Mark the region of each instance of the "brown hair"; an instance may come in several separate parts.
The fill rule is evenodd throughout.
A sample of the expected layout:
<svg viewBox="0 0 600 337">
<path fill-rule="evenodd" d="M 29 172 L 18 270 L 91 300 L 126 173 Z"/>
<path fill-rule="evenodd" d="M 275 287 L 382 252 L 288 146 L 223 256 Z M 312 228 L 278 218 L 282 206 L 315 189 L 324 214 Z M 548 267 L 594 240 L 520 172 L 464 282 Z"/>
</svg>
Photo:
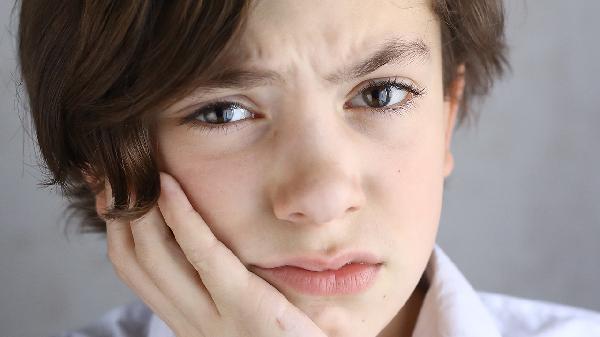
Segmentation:
<svg viewBox="0 0 600 337">
<path fill-rule="evenodd" d="M 44 185 L 59 185 L 70 203 L 67 210 L 80 219 L 80 232 L 106 232 L 105 223 L 95 212 L 95 194 L 103 190 L 105 176 L 113 187 L 114 207 L 104 216 L 111 218 L 135 219 L 145 213 L 155 204 L 159 194 L 159 178 L 155 156 L 152 116 L 186 95 L 196 87 L 220 76 L 217 65 L 226 63 L 228 53 L 242 30 L 250 7 L 250 1 L 237 0 L 123 1 L 89 1 L 21 0 L 18 39 L 18 54 L 21 73 L 29 99 L 28 103 L 42 157 L 49 173 Z M 501 0 L 433 0 L 433 7 L 442 24 L 444 88 L 448 89 L 460 64 L 466 64 L 464 100 L 459 113 L 459 124 L 469 115 L 468 107 L 473 97 L 485 95 L 506 64 L 504 37 L 504 12 Z"/>
</svg>

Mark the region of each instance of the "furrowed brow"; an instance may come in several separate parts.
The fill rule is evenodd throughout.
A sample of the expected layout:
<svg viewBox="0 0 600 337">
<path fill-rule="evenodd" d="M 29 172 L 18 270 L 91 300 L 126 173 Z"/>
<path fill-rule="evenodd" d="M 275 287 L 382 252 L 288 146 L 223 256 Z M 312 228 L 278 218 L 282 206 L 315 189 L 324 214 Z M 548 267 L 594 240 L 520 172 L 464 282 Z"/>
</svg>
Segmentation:
<svg viewBox="0 0 600 337">
<path fill-rule="evenodd" d="M 430 49 L 424 41 L 420 40 L 416 40 L 408 41 L 400 39 L 389 39 L 379 49 L 366 59 L 356 64 L 336 72 L 326 77 L 326 80 L 334 84 L 339 82 L 348 81 L 365 76 L 386 64 L 395 63 L 405 64 L 418 60 L 426 61 L 430 59 Z M 224 90 L 249 90 L 257 87 L 270 85 L 284 82 L 282 75 L 274 71 L 270 70 L 238 69 L 233 68 L 222 72 L 217 76 L 206 81 L 201 86 L 197 88 L 200 92 L 207 94 L 215 91 Z"/>
<path fill-rule="evenodd" d="M 249 90 L 256 87 L 271 85 L 275 82 L 281 82 L 282 78 L 281 75 L 273 71 L 267 70 L 257 70 L 235 69 L 235 68 L 220 73 L 219 75 L 205 82 L 198 88 L 203 92 L 209 93 L 214 91 L 230 89 L 235 90 Z"/>
<path fill-rule="evenodd" d="M 407 64 L 417 60 L 425 61 L 429 61 L 431 52 L 430 49 L 424 41 L 419 39 L 410 41 L 399 39 L 389 39 L 381 47 L 368 58 L 340 71 L 326 77 L 326 80 L 332 83 L 346 82 L 358 78 L 365 76 L 385 65 L 393 63 L 398 64 Z"/>
</svg>

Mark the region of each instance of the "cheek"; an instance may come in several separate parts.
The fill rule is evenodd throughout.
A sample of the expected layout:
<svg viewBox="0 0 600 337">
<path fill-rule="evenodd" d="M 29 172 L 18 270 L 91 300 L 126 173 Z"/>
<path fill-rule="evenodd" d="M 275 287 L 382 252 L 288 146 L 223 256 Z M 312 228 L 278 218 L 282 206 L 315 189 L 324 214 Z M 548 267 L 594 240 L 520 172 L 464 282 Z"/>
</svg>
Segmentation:
<svg viewBox="0 0 600 337">
<path fill-rule="evenodd" d="M 416 251 L 424 246 L 424 241 L 428 242 L 434 239 L 439 222 L 441 210 L 443 189 L 442 160 L 441 156 L 434 156 L 433 152 L 438 152 L 436 146 L 436 151 L 423 149 L 415 153 L 405 162 L 400 162 L 396 164 L 395 191 L 390 200 L 395 206 L 390 208 L 396 211 L 395 217 L 401 220 L 397 229 L 401 233 L 396 237 L 405 238 L 404 245 L 409 249 Z"/>
<path fill-rule="evenodd" d="M 402 223 L 407 227 L 419 230 L 425 225 L 430 226 L 437 223 L 441 206 L 444 176 L 445 133 L 444 125 L 443 100 L 431 100 L 419 113 L 417 120 L 409 137 L 411 140 L 406 147 L 386 154 L 387 160 L 384 167 L 379 168 L 380 172 L 386 172 L 386 180 L 381 188 L 385 188 L 384 195 L 388 195 L 387 209 L 395 212 L 403 219 Z"/>
<path fill-rule="evenodd" d="M 389 256 L 390 274 L 385 287 L 391 290 L 389 294 L 393 304 L 399 303 L 392 300 L 405 300 L 415 287 L 428 260 L 430 251 L 435 242 L 441 213 L 443 189 L 442 159 L 443 137 L 433 132 L 413 144 L 409 150 L 397 152 L 379 168 L 379 172 L 386 172 L 377 185 L 379 189 L 376 193 L 381 196 L 378 212 L 384 217 L 382 223 L 387 224 L 383 234 L 378 240 L 384 240 Z"/>
<path fill-rule="evenodd" d="M 423 245 L 423 240 L 428 240 L 435 235 L 440 216 L 443 190 L 442 156 L 432 154 L 438 152 L 436 146 L 435 151 L 428 147 L 422 148 L 413 148 L 409 152 L 398 155 L 379 170 L 386 173 L 379 176 L 379 180 L 376 184 L 381 201 L 378 206 L 378 212 L 385 215 L 391 225 L 389 230 L 394 231 L 392 237 L 403 242 L 399 245 L 408 249 L 407 245 L 415 244 L 416 248 Z"/>
<path fill-rule="evenodd" d="M 432 104 L 428 110 L 432 113 L 423 114 L 410 136 L 411 140 L 407 147 L 379 154 L 383 161 L 370 160 L 371 163 L 379 163 L 374 169 L 372 185 L 376 186 L 372 194 L 378 196 L 376 202 L 378 208 L 377 212 L 388 220 L 383 222 L 390 224 L 388 230 L 394 232 L 389 235 L 395 241 L 389 243 L 392 254 L 398 257 L 402 268 L 414 268 L 415 259 L 406 257 L 415 257 L 432 245 L 435 240 L 441 212 L 443 191 L 444 141 L 443 115 L 442 110 L 443 106 L 440 99 L 439 104 Z"/>
<path fill-rule="evenodd" d="M 219 160 L 209 160 L 193 152 L 195 147 L 178 144 L 178 151 L 169 150 L 168 144 L 161 145 L 160 167 L 175 177 L 180 183 L 192 205 L 205 221 L 217 238 L 237 254 L 243 247 L 253 245 L 249 241 L 253 236 L 245 231 L 256 231 L 255 226 L 248 225 L 247 221 L 260 209 L 260 202 L 257 198 L 260 175 L 260 168 L 253 166 L 261 162 L 251 158 L 251 154 L 233 159 Z"/>
</svg>

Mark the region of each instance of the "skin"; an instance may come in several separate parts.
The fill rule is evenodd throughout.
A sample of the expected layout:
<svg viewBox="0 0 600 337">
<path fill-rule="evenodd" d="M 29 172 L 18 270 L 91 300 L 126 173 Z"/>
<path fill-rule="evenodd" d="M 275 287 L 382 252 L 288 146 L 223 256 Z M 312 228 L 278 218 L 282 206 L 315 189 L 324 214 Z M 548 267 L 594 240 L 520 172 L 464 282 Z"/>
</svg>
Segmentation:
<svg viewBox="0 0 600 337">
<path fill-rule="evenodd" d="M 267 69 L 278 73 L 285 80 L 246 90 L 199 91 L 175 104 L 161 115 L 157 134 L 162 191 L 158 206 L 135 222 L 109 221 L 108 226 L 109 255 L 118 275 L 180 336 L 410 336 L 426 290 L 417 286 L 435 244 L 442 203 L 443 183 L 454 167 L 450 144 L 464 82 L 460 75 L 444 97 L 442 82 L 442 54 L 439 22 L 426 1 L 382 1 L 367 9 L 363 0 L 326 1 L 261 0 L 251 12 L 238 49 L 244 60 L 244 69 Z M 316 254 L 334 256 L 343 249 L 367 250 L 382 258 L 383 265 L 375 282 L 366 292 L 347 296 L 313 296 L 269 284 L 255 266 L 290 256 Z M 333 84 L 323 78 L 370 55 L 378 44 L 389 38 L 421 39 L 430 50 L 427 58 L 382 66 L 364 77 Z M 369 108 L 346 104 L 361 101 L 357 89 L 371 80 L 383 80 L 393 77 L 415 84 L 424 91 L 398 114 L 383 115 Z M 226 132 L 209 132 L 180 123 L 183 118 L 215 99 L 239 102 L 258 116 L 235 115 L 237 125 Z M 97 204 L 99 214 L 106 205 L 106 197 L 99 194 Z"/>
</svg>

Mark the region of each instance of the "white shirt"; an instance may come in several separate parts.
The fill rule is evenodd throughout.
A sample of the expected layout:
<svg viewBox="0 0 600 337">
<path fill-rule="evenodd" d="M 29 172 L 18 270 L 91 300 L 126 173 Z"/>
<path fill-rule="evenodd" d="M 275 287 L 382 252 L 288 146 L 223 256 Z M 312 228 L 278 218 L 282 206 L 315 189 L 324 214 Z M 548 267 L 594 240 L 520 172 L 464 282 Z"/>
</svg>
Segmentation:
<svg viewBox="0 0 600 337">
<path fill-rule="evenodd" d="M 429 285 L 412 337 L 580 337 L 600 337 L 600 312 L 554 303 L 527 299 L 475 290 L 441 248 L 436 244 L 425 271 L 425 275 Z M 141 301 L 136 301 L 113 309 L 105 314 L 98 320 L 78 330 L 61 334 L 55 337 L 171 337 L 175 336 L 168 326 Z"/>
</svg>

